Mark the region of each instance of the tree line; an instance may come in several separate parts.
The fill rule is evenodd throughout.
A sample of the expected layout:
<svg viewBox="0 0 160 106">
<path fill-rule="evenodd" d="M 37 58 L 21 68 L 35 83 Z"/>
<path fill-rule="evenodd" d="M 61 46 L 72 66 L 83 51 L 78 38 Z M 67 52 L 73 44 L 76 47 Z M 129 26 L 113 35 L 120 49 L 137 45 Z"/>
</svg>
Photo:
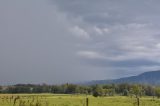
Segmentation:
<svg viewBox="0 0 160 106">
<path fill-rule="evenodd" d="M 66 83 L 68 84 L 56 85 L 51 85 L 43 84 L 39 85 L 31 84 L 20 84 L 9 86 L 0 86 L 0 93 L 46 93 L 63 94 L 81 94 L 92 95 L 96 97 L 101 96 L 112 96 L 116 95 L 129 96 L 141 97 L 142 96 L 151 96 L 160 98 L 160 87 L 156 86 L 147 85 L 139 84 L 126 84 L 128 83 L 120 84 L 115 84 L 97 85 L 82 85 L 70 84 Z"/>
</svg>

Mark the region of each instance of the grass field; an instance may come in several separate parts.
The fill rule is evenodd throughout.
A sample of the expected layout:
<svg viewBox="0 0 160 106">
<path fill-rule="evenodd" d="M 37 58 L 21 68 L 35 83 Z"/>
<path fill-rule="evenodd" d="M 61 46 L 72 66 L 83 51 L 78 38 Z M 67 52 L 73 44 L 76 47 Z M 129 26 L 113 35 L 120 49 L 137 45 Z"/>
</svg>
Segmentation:
<svg viewBox="0 0 160 106">
<path fill-rule="evenodd" d="M 86 96 L 84 95 L 64 95 L 46 94 L 10 94 L 0 94 L 0 106 L 86 106 Z M 91 96 L 88 96 L 89 100 L 89 106 L 137 106 L 137 103 L 135 98 L 125 97 L 121 96 L 105 97 L 100 97 L 96 98 Z M 141 98 L 140 99 L 140 106 L 160 106 L 160 100 L 158 99 L 153 100 L 153 98 L 151 97 L 143 97 Z"/>
</svg>

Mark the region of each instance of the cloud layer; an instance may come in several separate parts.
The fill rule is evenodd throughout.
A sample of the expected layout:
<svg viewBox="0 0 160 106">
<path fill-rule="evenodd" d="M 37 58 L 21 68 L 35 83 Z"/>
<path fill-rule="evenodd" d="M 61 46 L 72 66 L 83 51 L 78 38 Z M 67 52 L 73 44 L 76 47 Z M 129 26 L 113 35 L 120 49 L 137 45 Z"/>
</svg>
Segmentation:
<svg viewBox="0 0 160 106">
<path fill-rule="evenodd" d="M 79 81 L 97 79 L 105 79 L 123 77 L 121 76 L 135 75 L 145 71 L 157 70 L 160 69 L 160 30 L 159 32 L 160 24 L 159 20 L 160 16 L 159 13 L 160 9 L 159 4 L 160 0 L 124 0 L 120 1 L 114 0 L 92 0 L 92 2 L 89 0 L 35 0 L 36 1 L 29 0 L 25 1 L 17 0 L 13 1 L 9 0 L 0 1 L 0 52 L 0 83 L 4 84 L 21 83 L 40 83 L 44 82 L 49 83 L 58 83 Z"/>
<path fill-rule="evenodd" d="M 64 0 L 59 1 L 57 0 L 52 0 L 56 3 L 59 10 L 67 14 L 68 19 L 78 26 L 82 27 L 89 36 L 90 34 L 90 39 L 86 43 L 80 44 L 81 50 L 78 51 L 77 54 L 83 63 L 93 65 L 93 67 L 105 67 L 106 69 L 106 73 L 110 74 L 111 70 L 116 72 L 122 70 L 126 70 L 126 75 L 128 69 L 128 73 L 136 74 L 140 73 L 144 71 L 153 70 L 158 70 L 160 65 L 159 60 L 160 56 L 159 53 L 160 49 L 158 45 L 159 45 L 160 37 L 159 24 L 158 20 L 160 17 L 158 13 L 160 9 L 158 5 L 159 1 L 158 0 L 152 1 L 154 0 L 144 0 L 140 1 L 136 0 L 133 1 L 129 0 L 122 0 L 121 2 L 117 1 L 104 0 L 100 1 L 95 0 L 91 2 L 89 0 L 85 0 L 80 1 L 76 0 L 74 1 L 70 0 L 69 2 Z M 107 71 L 109 69 L 110 71 Z"/>
</svg>

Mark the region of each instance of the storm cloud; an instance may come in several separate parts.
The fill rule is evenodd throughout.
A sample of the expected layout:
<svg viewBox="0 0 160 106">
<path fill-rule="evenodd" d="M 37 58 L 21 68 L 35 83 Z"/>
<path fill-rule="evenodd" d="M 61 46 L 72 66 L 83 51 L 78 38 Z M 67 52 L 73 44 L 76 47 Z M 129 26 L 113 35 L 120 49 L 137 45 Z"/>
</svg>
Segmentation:
<svg viewBox="0 0 160 106">
<path fill-rule="evenodd" d="M 159 16 L 160 8 L 159 6 L 160 0 L 120 0 L 122 1 L 114 0 L 40 0 L 28 0 L 24 1 L 20 0 L 2 0 L 0 3 L 0 83 L 3 84 L 28 83 L 48 83 L 52 84 L 57 83 L 73 82 L 90 80 L 103 79 L 117 78 L 130 75 L 136 75 L 145 71 L 160 70 L 160 33 L 159 29 L 160 27 Z"/>
</svg>

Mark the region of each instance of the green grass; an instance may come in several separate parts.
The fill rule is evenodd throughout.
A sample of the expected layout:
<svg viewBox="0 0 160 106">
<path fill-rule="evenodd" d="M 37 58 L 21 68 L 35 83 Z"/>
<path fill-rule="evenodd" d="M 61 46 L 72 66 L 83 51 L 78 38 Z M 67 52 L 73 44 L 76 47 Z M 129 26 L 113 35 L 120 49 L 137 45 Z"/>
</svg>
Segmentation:
<svg viewBox="0 0 160 106">
<path fill-rule="evenodd" d="M 9 94 L 0 94 L 0 106 L 86 106 L 86 96 L 84 95 L 64 95 L 58 94 L 60 95 L 50 94 L 13 94 L 15 95 Z M 135 98 L 121 96 L 105 97 L 100 97 L 96 98 L 92 96 L 88 96 L 89 100 L 89 106 L 137 106 L 137 103 Z M 155 98 L 155 100 L 154 101 L 152 97 L 144 97 L 140 98 L 140 106 L 160 106 L 160 100 Z M 18 97 L 21 97 L 17 99 L 14 99 Z M 15 105 L 14 103 L 15 101 Z"/>
</svg>

